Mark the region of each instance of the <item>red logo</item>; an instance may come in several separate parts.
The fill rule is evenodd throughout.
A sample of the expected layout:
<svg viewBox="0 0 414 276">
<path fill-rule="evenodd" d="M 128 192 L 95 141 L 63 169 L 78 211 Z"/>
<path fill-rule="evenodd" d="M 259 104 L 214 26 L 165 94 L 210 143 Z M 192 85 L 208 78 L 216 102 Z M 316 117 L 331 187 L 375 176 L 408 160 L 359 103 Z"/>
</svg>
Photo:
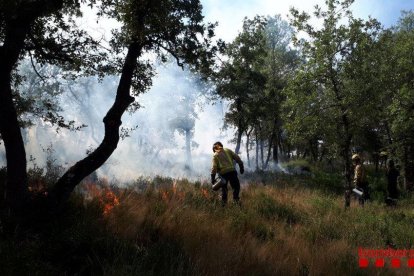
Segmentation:
<svg viewBox="0 0 414 276">
<path fill-rule="evenodd" d="M 400 268 L 401 263 L 400 259 L 393 259 L 392 258 L 391 263 L 392 268 Z"/>
<path fill-rule="evenodd" d="M 362 268 L 367 268 L 369 264 L 369 260 L 367 259 L 361 259 L 363 258 L 359 259 L 359 267 Z"/>
<path fill-rule="evenodd" d="M 408 267 L 413 268 L 414 268 L 414 259 L 409 259 L 408 262 L 407 266 L 408 264 Z"/>
<path fill-rule="evenodd" d="M 385 260 L 383 259 L 377 259 L 375 263 L 375 266 L 379 268 L 382 267 L 384 267 L 385 263 Z"/>
<path fill-rule="evenodd" d="M 414 249 L 395 249 L 391 248 L 379 249 L 370 249 L 358 247 L 358 251 L 359 263 L 359 267 L 363 269 L 368 268 L 371 261 L 371 265 L 375 265 L 376 268 L 381 268 L 385 267 L 394 268 L 400 268 L 406 265 L 406 267 L 414 269 Z M 407 262 L 404 261 L 407 260 Z"/>
</svg>

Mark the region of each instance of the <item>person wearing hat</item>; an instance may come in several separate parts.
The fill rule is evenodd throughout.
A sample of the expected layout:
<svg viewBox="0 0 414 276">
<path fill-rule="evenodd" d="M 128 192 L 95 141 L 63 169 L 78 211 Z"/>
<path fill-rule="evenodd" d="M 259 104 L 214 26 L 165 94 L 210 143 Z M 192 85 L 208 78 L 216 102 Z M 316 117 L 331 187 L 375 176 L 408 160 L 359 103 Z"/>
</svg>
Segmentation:
<svg viewBox="0 0 414 276">
<path fill-rule="evenodd" d="M 359 197 L 359 203 L 360 205 L 364 205 L 365 200 L 370 198 L 369 197 L 368 182 L 367 183 L 366 176 L 366 172 L 364 166 L 363 166 L 361 158 L 359 154 L 355 154 L 351 157 L 355 167 L 354 170 L 354 174 L 353 183 L 357 189 L 363 192 L 363 195 Z"/>
<path fill-rule="evenodd" d="M 240 184 L 237 174 L 237 172 L 234 166 L 234 160 L 238 163 L 240 169 L 240 173 L 243 174 L 244 172 L 244 166 L 242 161 L 238 155 L 228 148 L 224 148 L 221 142 L 217 142 L 213 144 L 213 151 L 214 153 L 212 161 L 211 178 L 212 185 L 215 181 L 215 177 L 217 172 L 225 181 L 225 185 L 222 186 L 222 202 L 224 206 L 227 202 L 227 195 L 228 191 L 227 186 L 228 181 L 233 190 L 233 200 L 239 204 L 239 200 Z"/>
</svg>

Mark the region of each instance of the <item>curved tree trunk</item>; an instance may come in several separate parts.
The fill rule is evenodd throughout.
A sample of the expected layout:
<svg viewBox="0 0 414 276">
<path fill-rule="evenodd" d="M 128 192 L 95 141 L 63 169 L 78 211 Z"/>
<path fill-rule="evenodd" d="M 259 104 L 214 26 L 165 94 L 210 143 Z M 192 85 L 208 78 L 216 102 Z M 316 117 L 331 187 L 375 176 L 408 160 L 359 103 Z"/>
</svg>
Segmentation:
<svg viewBox="0 0 414 276">
<path fill-rule="evenodd" d="M 137 59 L 141 54 L 142 46 L 136 43 L 134 43 L 129 46 L 127 55 L 125 59 L 120 80 L 118 87 L 115 101 L 113 105 L 107 113 L 103 120 L 105 127 L 105 134 L 103 140 L 97 149 L 85 158 L 79 161 L 68 170 L 58 181 L 49 194 L 53 204 L 59 205 L 65 202 L 69 197 L 74 188 L 79 184 L 81 180 L 100 167 L 111 155 L 117 147 L 119 140 L 119 129 L 122 123 L 121 118 L 123 114 L 135 98 L 130 95 L 130 91 L 133 74 L 137 64 Z"/>
<path fill-rule="evenodd" d="M 238 130 L 238 131 L 236 143 L 235 153 L 238 154 L 240 153 L 241 141 L 242 135 L 243 129 L 242 131 L 239 127 Z"/>
<path fill-rule="evenodd" d="M 237 138 L 235 152 L 237 154 L 239 154 L 241 145 L 241 139 L 245 128 L 243 127 L 243 123 L 241 117 L 239 117 L 238 121 L 237 132 Z M 239 97 L 236 101 L 237 110 L 239 114 L 242 114 L 243 114 L 242 105 L 241 99 Z M 242 115 L 238 115 L 240 116 Z"/>
</svg>

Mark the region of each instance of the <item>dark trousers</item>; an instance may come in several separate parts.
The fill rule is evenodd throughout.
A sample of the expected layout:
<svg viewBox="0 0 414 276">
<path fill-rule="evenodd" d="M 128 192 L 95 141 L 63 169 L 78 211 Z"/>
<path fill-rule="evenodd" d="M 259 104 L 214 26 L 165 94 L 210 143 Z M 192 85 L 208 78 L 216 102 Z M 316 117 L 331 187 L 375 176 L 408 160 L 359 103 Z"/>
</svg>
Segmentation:
<svg viewBox="0 0 414 276">
<path fill-rule="evenodd" d="M 358 188 L 363 191 L 363 196 L 359 198 L 359 203 L 360 205 L 364 205 L 365 201 L 368 199 L 370 199 L 370 192 L 368 184 L 368 182 L 364 182 L 357 185 L 357 189 Z"/>
<path fill-rule="evenodd" d="M 228 196 L 228 192 L 227 183 L 230 182 L 230 184 L 233 190 L 233 199 L 236 203 L 237 202 L 239 201 L 240 183 L 236 171 L 232 171 L 221 175 L 226 181 L 226 186 L 225 184 L 222 188 L 222 200 L 223 204 L 227 203 Z"/>
<path fill-rule="evenodd" d="M 394 198 L 392 199 L 397 199 L 399 195 L 398 196 L 397 182 L 388 182 L 388 193 L 389 197 Z"/>
</svg>

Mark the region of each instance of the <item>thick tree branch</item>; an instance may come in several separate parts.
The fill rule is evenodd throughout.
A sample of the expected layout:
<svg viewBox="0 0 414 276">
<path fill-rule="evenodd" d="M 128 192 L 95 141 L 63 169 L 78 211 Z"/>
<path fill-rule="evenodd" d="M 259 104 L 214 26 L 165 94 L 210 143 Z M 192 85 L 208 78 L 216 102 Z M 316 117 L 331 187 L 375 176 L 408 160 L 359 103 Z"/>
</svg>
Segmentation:
<svg viewBox="0 0 414 276">
<path fill-rule="evenodd" d="M 66 172 L 58 181 L 49 194 L 53 204 L 59 205 L 66 201 L 75 187 L 79 184 L 81 180 L 100 167 L 111 155 L 117 147 L 119 140 L 119 129 L 122 123 L 120 119 L 128 107 L 134 100 L 130 93 L 133 75 L 137 65 L 137 58 L 141 55 L 142 45 L 134 43 L 129 46 L 127 55 L 123 66 L 121 78 L 118 87 L 115 102 L 106 115 L 103 120 L 105 127 L 105 135 L 99 147 L 84 159 L 79 161 Z"/>
</svg>

